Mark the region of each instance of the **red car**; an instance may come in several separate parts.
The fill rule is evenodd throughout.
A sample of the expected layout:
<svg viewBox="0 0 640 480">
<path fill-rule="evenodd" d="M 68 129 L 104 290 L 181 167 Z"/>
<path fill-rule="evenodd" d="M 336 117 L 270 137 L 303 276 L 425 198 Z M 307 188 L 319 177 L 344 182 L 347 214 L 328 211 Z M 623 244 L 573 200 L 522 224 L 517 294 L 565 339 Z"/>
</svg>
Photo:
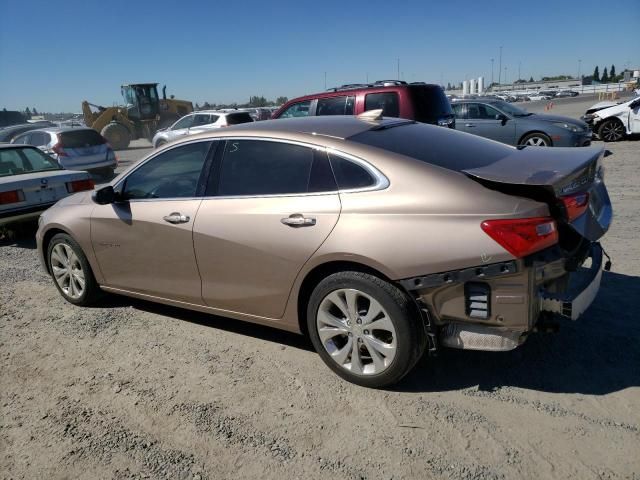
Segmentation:
<svg viewBox="0 0 640 480">
<path fill-rule="evenodd" d="M 369 110 L 382 109 L 384 117 L 397 117 L 453 128 L 455 127 L 455 117 L 448 99 L 440 86 L 420 82 L 408 84 L 407 82 L 395 80 L 377 81 L 372 84 L 352 84 L 330 89 L 328 91 L 296 98 L 287 102 L 272 115 L 274 119 L 283 118 L 330 115 L 357 115 Z"/>
</svg>

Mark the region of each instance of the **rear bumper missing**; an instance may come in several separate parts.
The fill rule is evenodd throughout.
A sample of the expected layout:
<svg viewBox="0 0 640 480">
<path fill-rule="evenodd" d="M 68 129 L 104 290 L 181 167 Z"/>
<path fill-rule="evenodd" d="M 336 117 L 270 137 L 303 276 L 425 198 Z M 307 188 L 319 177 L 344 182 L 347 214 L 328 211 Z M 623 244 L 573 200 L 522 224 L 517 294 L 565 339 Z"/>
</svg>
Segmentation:
<svg viewBox="0 0 640 480">
<path fill-rule="evenodd" d="M 559 248 L 553 247 L 523 259 L 404 279 L 399 282 L 429 312 L 431 332 L 439 337 L 441 345 L 456 348 L 499 351 L 511 350 L 524 342 L 528 334 L 535 329 L 541 315 L 556 314 L 575 320 L 589 307 L 597 294 L 601 280 L 603 253 L 599 243 L 592 243 L 575 259 L 567 258 Z M 588 266 L 575 269 L 575 262 Z"/>
<path fill-rule="evenodd" d="M 539 295 L 541 306 L 541 311 L 557 314 L 575 320 L 581 316 L 591 304 L 595 298 L 598 292 L 602 275 L 603 255 L 602 249 L 599 243 L 595 243 L 591 245 L 591 250 L 589 256 L 591 259 L 591 266 L 587 268 L 581 267 L 576 272 L 571 274 L 569 288 L 564 293 L 556 293 L 541 289 Z"/>
</svg>

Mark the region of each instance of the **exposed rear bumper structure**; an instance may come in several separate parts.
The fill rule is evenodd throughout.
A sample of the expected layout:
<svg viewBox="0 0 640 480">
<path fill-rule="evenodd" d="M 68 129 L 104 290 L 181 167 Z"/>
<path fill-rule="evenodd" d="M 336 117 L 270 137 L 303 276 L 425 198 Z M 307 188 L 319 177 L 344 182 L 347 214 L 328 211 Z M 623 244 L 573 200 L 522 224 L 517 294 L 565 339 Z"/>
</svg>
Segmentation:
<svg viewBox="0 0 640 480">
<path fill-rule="evenodd" d="M 568 260 L 553 249 L 535 254 L 530 258 L 406 279 L 400 282 L 405 289 L 412 293 L 421 305 L 426 305 L 433 321 L 430 326 L 437 335 L 442 346 L 465 349 L 493 351 L 509 351 L 522 344 L 542 316 L 557 315 L 575 320 L 586 311 L 596 297 L 602 276 L 603 252 L 599 243 L 591 243 L 584 264 L 589 264 L 569 273 Z"/>
</svg>

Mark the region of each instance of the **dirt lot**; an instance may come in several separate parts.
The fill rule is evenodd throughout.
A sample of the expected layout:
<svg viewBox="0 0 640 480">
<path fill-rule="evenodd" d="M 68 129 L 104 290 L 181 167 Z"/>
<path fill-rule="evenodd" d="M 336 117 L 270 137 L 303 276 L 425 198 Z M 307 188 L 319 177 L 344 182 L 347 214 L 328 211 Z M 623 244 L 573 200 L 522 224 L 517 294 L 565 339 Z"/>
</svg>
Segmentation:
<svg viewBox="0 0 640 480">
<path fill-rule="evenodd" d="M 380 479 L 445 478 L 465 479 L 554 478 L 605 479 L 640 478 L 640 307 L 640 186 L 638 179 L 640 144 L 637 140 L 607 146 L 615 153 L 606 159 L 606 180 L 614 203 L 615 222 L 603 245 L 614 260 L 613 272 L 605 273 L 599 296 L 584 318 L 574 323 L 566 321 L 556 335 L 533 335 L 521 349 L 502 354 L 446 350 L 436 359 L 425 358 L 405 381 L 389 391 L 368 390 L 345 383 L 330 372 L 302 337 L 244 323 L 113 296 L 95 309 L 81 309 L 64 302 L 47 276 L 39 268 L 34 242 L 28 237 L 0 244 L 0 478 L 44 478 L 279 479 L 283 478 Z"/>
</svg>

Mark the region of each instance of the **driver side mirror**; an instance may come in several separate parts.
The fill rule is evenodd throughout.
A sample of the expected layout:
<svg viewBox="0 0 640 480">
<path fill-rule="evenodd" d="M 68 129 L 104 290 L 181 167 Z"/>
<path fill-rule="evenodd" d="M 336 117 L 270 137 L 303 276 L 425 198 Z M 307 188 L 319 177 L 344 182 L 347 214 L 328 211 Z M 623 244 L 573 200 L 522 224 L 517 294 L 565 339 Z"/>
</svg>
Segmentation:
<svg viewBox="0 0 640 480">
<path fill-rule="evenodd" d="M 508 118 L 506 115 L 502 114 L 497 114 L 495 117 L 495 119 L 501 121 L 502 125 L 505 125 L 508 119 Z"/>
<path fill-rule="evenodd" d="M 119 194 L 115 192 L 113 186 L 108 185 L 94 191 L 92 197 L 93 201 L 100 205 L 104 205 L 113 203 L 119 200 Z"/>
</svg>

